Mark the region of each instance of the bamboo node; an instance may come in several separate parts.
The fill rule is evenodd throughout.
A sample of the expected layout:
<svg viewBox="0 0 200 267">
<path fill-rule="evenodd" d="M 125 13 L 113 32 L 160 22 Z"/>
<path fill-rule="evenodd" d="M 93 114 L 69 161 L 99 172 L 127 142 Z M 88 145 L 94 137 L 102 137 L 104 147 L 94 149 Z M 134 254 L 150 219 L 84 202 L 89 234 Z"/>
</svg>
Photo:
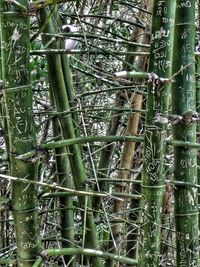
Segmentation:
<svg viewBox="0 0 200 267">
<path fill-rule="evenodd" d="M 148 83 L 151 83 L 153 87 L 152 89 L 152 93 L 155 93 L 155 87 L 161 84 L 165 84 L 170 83 L 175 81 L 171 78 L 164 78 L 160 77 L 156 74 L 152 72 L 148 74 Z"/>
<path fill-rule="evenodd" d="M 176 115 L 170 115 L 170 119 L 171 119 L 173 125 L 180 123 L 184 125 L 189 125 L 193 123 L 199 122 L 200 120 L 199 114 L 193 111 L 190 111 L 186 112 L 184 114 L 180 115 L 174 114 Z"/>
<path fill-rule="evenodd" d="M 148 74 L 148 83 L 152 83 L 153 85 L 154 86 L 159 84 L 160 83 L 160 79 L 158 75 L 152 72 Z"/>
</svg>

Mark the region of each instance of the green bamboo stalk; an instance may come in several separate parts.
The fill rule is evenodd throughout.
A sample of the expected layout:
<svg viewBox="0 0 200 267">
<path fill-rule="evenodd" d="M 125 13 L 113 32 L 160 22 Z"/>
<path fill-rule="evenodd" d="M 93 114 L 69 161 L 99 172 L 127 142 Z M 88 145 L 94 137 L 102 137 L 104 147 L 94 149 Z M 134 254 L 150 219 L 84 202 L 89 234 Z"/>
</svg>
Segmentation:
<svg viewBox="0 0 200 267">
<path fill-rule="evenodd" d="M 60 213 L 61 235 L 63 239 L 62 243 L 62 247 L 65 248 L 73 248 L 74 246 L 74 238 L 75 240 L 74 231 L 74 222 L 73 201 L 72 196 L 62 195 L 64 196 L 61 195 L 59 199 L 60 201 L 60 205 L 61 211 Z M 58 179 L 59 183 L 62 187 L 69 188 L 73 188 L 72 178 L 71 177 L 71 172 L 68 157 L 66 151 L 67 153 L 67 149 L 66 147 L 62 147 L 60 148 L 56 148 L 55 151 L 55 155 L 57 174 Z M 53 130 L 54 136 L 60 136 L 61 131 L 59 125 L 59 120 L 54 118 L 52 121 L 53 126 Z M 66 263 L 70 262 L 70 267 L 76 266 L 75 265 L 75 259 L 74 259 L 70 256 L 65 256 L 64 258 Z"/>
<path fill-rule="evenodd" d="M 83 137 L 75 138 L 70 140 L 66 140 L 50 142 L 41 146 L 42 149 L 52 149 L 56 147 L 60 147 L 70 145 L 83 143 L 92 142 L 99 142 L 97 141 L 104 142 L 108 142 L 125 141 L 130 142 L 132 141 L 139 142 L 143 141 L 143 137 L 141 136 L 89 136 L 87 137 Z"/>
<path fill-rule="evenodd" d="M 71 71 L 69 64 L 69 58 L 65 54 L 61 54 L 62 69 L 65 82 L 67 96 L 68 98 L 70 108 L 73 109 L 78 112 L 76 105 L 75 99 L 75 94 L 73 86 L 73 79 Z M 72 119 L 74 123 L 75 134 L 76 136 L 80 136 L 80 132 L 78 127 L 75 126 L 78 124 L 79 124 L 79 120 L 78 115 L 79 114 L 75 113 L 73 114 L 72 115 Z M 61 44 L 61 49 L 64 45 L 65 44 Z"/>
<path fill-rule="evenodd" d="M 158 76 L 168 80 L 171 76 L 172 56 L 172 51 L 171 47 L 173 42 L 173 36 L 175 1 L 161 1 L 155 0 L 153 3 L 152 28 L 150 54 L 149 73 L 156 73 L 156 75 L 152 74 L 150 78 L 151 83 L 148 89 L 147 111 L 146 118 L 145 138 L 143 162 L 142 179 L 143 208 L 142 213 L 142 224 L 140 236 L 139 253 L 139 266 L 143 267 L 152 266 L 159 266 L 160 250 L 161 216 L 164 187 L 165 187 L 163 171 L 164 169 L 164 161 L 166 132 L 168 121 L 164 118 L 167 116 L 168 110 L 169 85 L 156 80 Z M 159 119 L 159 114 L 162 114 L 162 119 Z"/>
<path fill-rule="evenodd" d="M 105 50 L 101 51 L 97 50 L 82 50 L 76 49 L 72 50 L 60 49 L 41 49 L 39 50 L 33 50 L 31 51 L 31 55 L 41 55 L 41 56 L 46 54 L 72 54 L 77 55 L 75 54 L 82 55 L 86 54 L 95 55 L 126 55 L 143 56 L 147 56 L 150 54 L 147 52 L 130 52 L 116 51 L 108 50 L 110 51 Z"/>
<path fill-rule="evenodd" d="M 86 196 L 95 196 L 100 198 L 101 197 L 105 197 L 110 198 L 117 199 L 122 202 L 124 202 L 124 198 L 129 197 L 131 199 L 141 199 L 141 195 L 137 194 L 123 193 L 113 191 L 112 193 L 103 192 L 99 191 L 99 192 L 92 191 L 88 191 L 88 193 L 86 192 L 83 194 Z M 41 196 L 43 198 L 55 197 L 70 196 L 77 195 L 83 193 L 79 191 L 74 192 L 76 193 L 65 192 L 51 193 L 46 193 Z"/>
<path fill-rule="evenodd" d="M 4 86 L 3 91 L 3 95 L 5 102 L 6 116 L 8 129 L 10 168 L 10 174 L 14 176 L 25 177 L 26 180 L 35 181 L 37 178 L 37 162 L 26 162 L 15 158 L 16 155 L 22 154 L 34 149 L 36 146 L 35 128 L 33 119 L 32 104 L 32 92 L 30 84 L 29 55 L 30 44 L 29 37 L 29 18 L 14 10 L 14 8 L 10 9 L 1 2 L 0 22 L 1 28 L 0 34 L 1 48 L 1 68 L 2 78 Z M 35 260 L 40 249 L 40 243 L 38 215 L 36 188 L 33 184 L 26 185 L 26 184 L 13 181 L 11 191 L 11 207 L 13 215 L 16 235 L 17 251 L 17 260 L 18 266 L 25 267 L 30 267 Z M 27 1 L 19 1 L 20 4 L 27 4 Z"/>
<path fill-rule="evenodd" d="M 40 267 L 42 264 L 43 260 L 41 256 L 39 256 L 32 266 L 33 267 Z"/>
<path fill-rule="evenodd" d="M 47 60 L 49 73 L 49 77 L 57 110 L 63 112 L 61 111 L 69 110 L 70 107 L 66 90 L 65 80 L 63 76 L 62 63 L 60 55 L 47 55 Z M 70 145 L 69 147 L 70 154 L 69 158 L 75 186 L 79 190 L 85 190 L 86 172 L 83 163 L 80 149 L 78 144 Z M 87 212 L 86 217 L 86 228 L 87 226 L 86 235 L 86 246 L 97 249 L 98 247 L 98 242 L 93 216 L 91 212 Z M 60 123 L 64 139 L 75 138 L 75 132 L 71 115 L 69 115 L 60 119 Z M 50 18 L 44 29 L 47 32 L 51 33 L 55 32 L 53 23 L 51 18 Z M 94 267 L 103 267 L 102 259 L 91 257 L 91 261 Z M 48 15 L 45 10 L 41 10 L 39 22 L 41 26 L 45 21 Z M 82 208 L 85 204 L 85 197 L 79 195 L 79 204 Z M 44 46 L 48 40 L 43 38 Z M 88 198 L 88 206 L 91 207 L 90 201 Z M 59 42 L 54 45 L 59 47 Z M 56 13 L 54 17 L 57 17 Z"/>
<path fill-rule="evenodd" d="M 81 137 L 70 139 L 59 141 L 54 141 L 43 144 L 41 146 L 34 150 L 32 150 L 19 156 L 16 156 L 16 158 L 24 160 L 28 159 L 34 156 L 39 156 L 42 151 L 45 150 L 49 150 L 57 148 L 66 146 L 70 146 L 76 144 L 95 142 L 114 142 L 118 141 L 125 142 L 123 141 L 129 142 L 133 141 L 138 142 L 143 142 L 144 138 L 141 136 L 89 136 L 85 137 Z M 175 145 L 180 146 L 196 146 L 198 149 L 200 146 L 200 144 L 198 144 L 192 143 L 192 144 L 184 142 L 180 143 L 179 141 L 176 145 L 176 142 L 174 141 L 169 143 L 173 143 L 175 142 Z"/>
<path fill-rule="evenodd" d="M 74 144 L 78 144 L 90 142 L 118 142 L 116 141 L 123 142 L 143 142 L 144 138 L 141 136 L 90 136 L 86 137 L 82 137 L 71 139 L 59 141 L 48 142 L 47 144 L 43 144 L 35 150 L 32 150 L 19 156 L 15 157 L 19 159 L 25 160 L 32 157 L 37 155 L 39 156 L 42 151 L 45 150 L 49 150 L 54 149 L 57 147 L 69 146 Z M 200 143 L 171 140 L 167 140 L 165 144 L 171 145 L 175 147 L 180 147 L 191 148 L 200 149 Z M 38 153 L 39 150 L 39 155 Z"/>
<path fill-rule="evenodd" d="M 141 184 L 141 181 L 140 180 L 126 179 L 115 179 L 111 177 L 107 177 L 109 178 L 98 178 L 98 180 L 103 181 L 109 182 L 112 183 L 124 182 L 129 183 Z M 93 178 L 90 179 L 91 182 L 96 180 Z M 138 173 L 140 173 L 139 171 Z"/>
<path fill-rule="evenodd" d="M 200 111 L 200 57 L 196 57 L 196 111 L 199 115 Z M 200 167 L 199 169 L 200 163 L 200 154 L 198 151 L 197 154 L 197 170 L 198 184 L 200 184 Z M 196 4 L 197 14 L 198 19 L 197 26 L 199 31 L 200 28 L 200 9 L 199 0 Z M 197 130 L 196 128 L 197 134 L 197 138 L 196 142 L 199 143 L 200 143 L 200 125 L 198 122 L 197 126 Z M 199 197 L 198 198 L 198 202 L 200 206 L 200 190 L 198 190 Z M 200 220 L 200 213 L 199 215 L 199 222 Z M 199 42 L 198 44 L 198 49 L 199 47 Z M 200 228 L 200 225 L 199 226 Z"/>
<path fill-rule="evenodd" d="M 59 197 L 61 210 L 60 214 L 61 226 L 61 235 L 63 239 L 62 244 L 62 248 L 74 248 L 74 238 L 75 240 L 74 231 L 74 222 L 73 201 L 72 196 L 68 195 L 64 195 Z M 55 148 L 55 157 L 57 173 L 58 180 L 60 185 L 64 187 L 72 189 L 73 187 L 73 183 L 71 175 L 71 170 L 69 160 L 67 153 L 70 150 L 66 147 L 62 147 L 58 148 Z M 62 140 L 62 133 L 59 121 L 59 119 L 54 117 L 52 120 L 53 130 L 54 137 L 60 136 L 55 140 L 59 139 Z M 75 258 L 71 256 L 66 255 L 64 258 L 65 262 L 71 267 L 75 267 Z M 55 106 L 54 95 L 54 91 L 50 83 L 50 94 L 52 106 Z M 71 78 L 68 83 L 70 84 Z M 51 83 L 51 79 L 50 80 Z"/>
<path fill-rule="evenodd" d="M 172 140 L 167 141 L 168 144 L 173 146 L 176 147 L 191 148 L 193 148 L 200 149 L 200 144 L 198 143 L 186 141 Z"/>
<path fill-rule="evenodd" d="M 172 88 L 172 114 L 183 116 L 189 113 L 195 113 L 196 106 L 195 79 L 195 57 L 194 53 L 195 41 L 195 1 L 187 1 L 185 2 L 177 0 L 176 11 L 174 47 L 173 73 L 177 73 Z M 199 266 L 199 257 L 198 224 L 198 190 L 191 186 L 185 187 L 180 186 L 177 184 L 174 191 L 175 197 L 175 214 L 176 236 L 176 266 Z M 187 147 L 174 147 L 174 176 L 175 180 L 195 184 L 197 183 L 197 158 L 196 149 Z M 173 124 L 173 139 L 188 142 L 196 142 L 196 126 L 194 122 L 188 123 L 186 119 L 181 119 L 177 124 Z"/>
<path fill-rule="evenodd" d="M 78 254 L 92 256 L 96 256 L 96 258 L 101 257 L 107 259 L 111 259 L 120 262 L 128 264 L 132 266 L 136 266 L 138 265 L 138 261 L 135 259 L 131 259 L 127 257 L 118 255 L 115 255 L 108 252 L 98 251 L 100 250 L 88 249 L 77 248 L 74 248 L 70 249 L 49 249 L 42 251 L 42 254 L 45 256 L 49 255 L 50 256 L 69 255 L 74 255 Z"/>
<path fill-rule="evenodd" d="M 57 189 L 64 192 L 69 195 L 80 196 L 86 196 L 109 197 L 113 197 L 111 198 L 119 197 L 130 196 L 125 194 L 116 192 L 110 193 L 104 192 L 86 191 L 77 190 L 60 186 L 55 183 L 51 184 L 50 184 L 43 182 L 39 182 L 35 181 L 27 180 L 23 178 L 0 174 L 0 178 L 1 178 L 22 183 L 27 184 L 39 185 L 40 186 L 53 189 L 53 190 Z M 138 199 L 139 198 L 141 198 L 140 195 L 137 195 L 131 194 L 130 197 Z M 55 196 L 63 196 L 62 192 L 57 192 L 59 193 L 55 193 Z M 48 192 L 41 196 L 47 197 L 52 195 L 51 194 L 50 192 L 48 196 Z"/>
</svg>

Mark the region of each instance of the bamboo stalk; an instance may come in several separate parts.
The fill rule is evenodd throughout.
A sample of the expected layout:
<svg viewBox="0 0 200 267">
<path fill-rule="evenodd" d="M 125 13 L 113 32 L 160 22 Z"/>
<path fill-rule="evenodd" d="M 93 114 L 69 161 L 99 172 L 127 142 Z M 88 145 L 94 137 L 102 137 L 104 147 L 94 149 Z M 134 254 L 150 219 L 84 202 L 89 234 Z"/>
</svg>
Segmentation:
<svg viewBox="0 0 200 267">
<path fill-rule="evenodd" d="M 71 248 L 73 249 L 49 249 L 42 251 L 42 254 L 45 256 L 50 256 L 69 255 L 74 255 L 78 254 L 91 256 L 95 256 L 96 258 L 101 257 L 107 259 L 112 259 L 112 260 L 128 264 L 132 266 L 136 266 L 138 265 L 138 261 L 135 259 L 131 259 L 127 257 L 118 255 L 112 254 L 108 252 L 104 252 L 99 250 L 89 249 L 75 248 Z"/>
<path fill-rule="evenodd" d="M 10 174 L 14 176 L 26 177 L 26 180 L 35 181 L 37 178 L 37 160 L 34 162 L 25 162 L 19 159 L 15 158 L 15 155 L 19 155 L 27 152 L 33 149 L 36 145 L 35 125 L 34 124 L 32 106 L 32 93 L 30 83 L 29 54 L 30 47 L 29 32 L 29 18 L 12 8 L 11 9 L 1 1 L 0 6 L 0 14 L 1 54 L 2 58 L 1 63 L 1 69 L 3 84 L 3 96 L 5 103 L 7 125 L 8 129 L 9 151 L 8 151 L 10 162 Z M 14 220 L 14 225 L 16 234 L 17 254 L 17 264 L 22 267 L 30 267 L 35 260 L 40 249 L 40 241 L 38 221 L 38 213 L 36 188 L 33 183 L 28 185 L 20 182 L 13 181 L 11 192 L 11 207 Z M 27 1 L 19 1 L 19 4 L 27 4 Z"/>
<path fill-rule="evenodd" d="M 47 60 L 49 73 L 49 77 L 57 110 L 62 112 L 70 108 L 67 94 L 65 80 L 63 75 L 62 64 L 62 60 L 60 55 L 47 55 Z M 78 144 L 74 144 L 68 147 L 71 155 L 69 155 L 69 159 L 74 181 L 75 187 L 79 190 L 84 190 L 85 186 L 86 174 L 82 159 L 80 148 Z M 98 247 L 98 241 L 94 221 L 92 212 L 86 212 L 86 225 L 87 229 L 86 232 L 86 236 L 87 240 L 85 246 L 97 249 Z M 73 122 L 71 115 L 60 118 L 60 123 L 63 135 L 65 139 L 71 138 L 75 138 L 75 132 Z M 49 19 L 45 26 L 44 30 L 51 33 L 55 32 L 55 26 L 52 19 Z M 40 10 L 40 18 L 39 22 L 41 27 L 42 23 L 44 23 L 49 15 L 45 10 Z M 96 267 L 103 267 L 103 264 L 99 258 L 95 259 L 94 257 L 91 257 L 92 264 Z M 84 208 L 85 202 L 85 197 L 80 194 L 79 198 L 79 205 Z M 88 207 L 91 208 L 90 200 L 88 198 Z M 53 15 L 57 19 L 57 14 L 55 11 Z M 44 45 L 48 40 L 43 38 Z M 56 43 L 54 47 L 58 47 L 60 43 Z M 84 215 L 82 215 L 82 220 L 84 220 Z"/>
<path fill-rule="evenodd" d="M 157 77 L 161 77 L 168 80 L 171 76 L 172 56 L 172 51 L 170 48 L 173 42 L 173 37 L 175 1 L 161 1 L 155 0 L 153 3 L 152 26 L 150 56 L 149 68 L 150 78 L 150 82 L 148 90 L 147 110 L 145 126 L 145 133 L 144 150 L 142 176 L 142 192 L 143 196 L 142 211 L 142 226 L 140 230 L 139 259 L 139 266 L 143 267 L 150 266 L 159 266 L 160 259 L 161 209 L 162 211 L 163 194 L 165 186 L 163 171 L 164 167 L 164 159 L 168 120 L 157 119 L 158 113 L 165 117 L 168 112 L 169 84 L 162 84 L 162 80 L 157 82 Z M 166 21 L 162 20 L 165 16 Z M 162 42 L 166 45 L 161 46 Z"/>
<path fill-rule="evenodd" d="M 90 136 L 86 137 L 82 137 L 71 139 L 59 141 L 54 141 L 43 144 L 39 147 L 26 153 L 19 155 L 21 156 L 16 156 L 16 158 L 24 160 L 28 160 L 27 159 L 40 154 L 44 150 L 49 150 L 54 149 L 57 147 L 69 146 L 74 144 L 78 144 L 90 142 L 118 142 L 116 141 L 123 142 L 143 142 L 144 138 L 141 136 Z M 200 145 L 199 143 L 171 140 L 166 140 L 166 143 L 175 147 L 180 147 L 191 148 L 200 149 Z"/>
<path fill-rule="evenodd" d="M 68 192 L 68 195 L 82 196 L 86 196 L 107 197 L 105 198 L 110 197 L 114 198 L 119 197 L 126 196 L 126 195 L 118 193 L 119 192 L 109 193 L 103 192 L 87 191 L 89 192 L 85 191 L 77 190 L 60 186 L 55 183 L 51 184 L 50 184 L 43 182 L 39 182 L 35 181 L 27 180 L 24 178 L 17 177 L 1 174 L 0 175 L 1 178 L 9 180 L 26 184 L 38 185 L 43 187 L 50 188 L 55 190 L 55 189 L 66 192 L 66 196 Z M 135 195 L 133 194 L 129 196 L 133 198 L 140 198 L 140 195 Z M 65 195 L 61 193 L 56 193 L 55 196 L 60 194 L 60 196 Z M 49 195 L 44 194 L 44 197 Z M 123 201 L 122 199 L 119 200 Z"/>
<path fill-rule="evenodd" d="M 195 1 L 188 1 L 188 5 L 184 5 L 183 1 L 177 0 L 176 11 L 174 47 L 173 70 L 174 73 L 178 73 L 175 78 L 172 88 L 172 114 L 183 116 L 188 113 L 194 113 L 196 108 L 195 68 L 195 56 L 194 52 L 195 42 Z M 199 266 L 199 255 L 198 220 L 198 190 L 189 186 L 187 187 L 176 184 L 174 192 L 175 198 L 175 215 L 176 237 L 176 266 Z M 182 182 L 196 184 L 197 182 L 197 156 L 196 149 L 189 147 L 174 147 L 174 177 L 177 182 Z M 173 138 L 177 141 L 175 142 L 181 141 L 194 143 L 196 140 L 196 123 L 192 121 L 188 125 L 187 120 L 182 120 L 177 123 L 172 125 L 173 131 Z M 184 67 L 183 71 L 179 71 Z"/>
<path fill-rule="evenodd" d="M 147 56 L 150 54 L 147 52 L 140 52 L 142 51 L 136 52 L 129 52 L 119 51 L 115 51 L 109 50 L 111 51 L 105 50 L 101 51 L 97 50 L 80 50 L 76 49 L 72 50 L 60 49 L 41 49 L 39 50 L 33 50 L 30 52 L 32 56 L 33 55 L 41 55 L 41 56 L 46 54 L 72 54 L 77 55 L 75 54 L 82 55 L 86 54 L 95 55 L 120 55 L 127 55 L 144 56 L 144 55 Z"/>
<path fill-rule="evenodd" d="M 62 248 L 74 248 L 74 241 L 75 237 L 74 230 L 74 219 L 73 202 L 72 195 L 68 194 L 69 195 L 60 195 L 59 200 L 61 209 L 60 213 L 61 235 L 63 239 L 62 244 Z M 65 147 L 55 148 L 55 156 L 57 175 L 59 183 L 62 187 L 73 189 L 74 187 L 73 182 L 70 165 L 68 156 L 69 154 L 69 148 Z M 60 125 L 59 119 L 54 117 L 52 120 L 53 132 L 54 136 L 58 141 L 58 139 L 62 140 L 63 137 Z M 67 254 L 64 258 L 65 262 L 70 266 L 68 267 L 74 267 L 76 263 L 75 258 Z M 52 106 L 55 106 L 54 91 L 51 84 L 51 78 L 49 78 L 50 84 L 50 94 Z M 67 86 L 71 80 L 68 74 L 66 78 L 68 80 L 66 84 Z M 62 65 L 62 69 L 64 68 Z M 59 17 L 58 20 L 59 22 Z"/>
<path fill-rule="evenodd" d="M 141 199 L 141 196 L 136 194 L 123 193 L 112 191 L 114 192 L 110 193 L 99 191 L 97 192 L 93 191 L 89 191 L 89 195 L 85 190 L 85 193 L 76 191 L 76 194 L 74 193 L 65 192 L 51 193 L 46 193 L 40 197 L 44 198 L 55 197 L 70 196 L 77 195 L 77 194 L 82 195 L 80 194 L 87 196 L 93 196 L 101 198 L 102 197 L 116 199 L 119 201 L 124 202 L 124 198 L 137 199 Z"/>
<path fill-rule="evenodd" d="M 196 80 L 196 110 L 199 114 L 200 112 L 200 59 L 197 59 L 196 68 L 197 75 Z M 200 167 L 200 153 L 198 150 L 197 153 L 197 170 L 198 184 L 200 184 L 200 170 L 199 165 Z M 198 135 L 197 134 L 197 138 L 196 142 L 199 143 L 200 143 L 200 136 Z M 200 125 L 198 122 L 197 127 L 197 132 L 200 132 Z M 200 188 L 198 191 L 199 197 L 199 199 L 198 202 L 200 206 Z M 200 219 L 200 214 L 199 216 L 199 221 Z M 200 225 L 199 226 L 200 228 Z"/>
<path fill-rule="evenodd" d="M 62 246 L 64 248 L 70 248 L 74 247 L 73 242 L 74 244 L 74 220 L 73 203 L 72 196 L 68 195 L 61 195 L 59 199 L 60 201 L 61 213 L 60 211 L 61 236 L 63 237 Z M 55 155 L 57 175 L 59 183 L 62 187 L 69 188 L 73 188 L 70 166 L 67 154 L 66 152 L 67 150 L 66 146 L 61 148 L 56 148 L 55 151 L 56 157 Z M 54 136 L 59 136 L 60 132 L 59 122 L 58 119 L 53 119 L 52 124 L 53 122 L 53 130 Z M 66 263 L 70 262 L 70 267 L 74 267 L 75 265 L 75 259 L 74 259 L 70 256 L 65 256 L 64 258 L 66 262 Z"/>
</svg>

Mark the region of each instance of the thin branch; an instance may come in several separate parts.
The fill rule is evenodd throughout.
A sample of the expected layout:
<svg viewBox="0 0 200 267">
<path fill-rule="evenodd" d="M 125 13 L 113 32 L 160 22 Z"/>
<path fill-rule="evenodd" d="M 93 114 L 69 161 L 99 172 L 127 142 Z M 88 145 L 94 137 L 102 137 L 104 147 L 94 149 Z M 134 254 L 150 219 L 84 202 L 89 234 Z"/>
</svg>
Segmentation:
<svg viewBox="0 0 200 267">
<path fill-rule="evenodd" d="M 96 50 L 83 50 L 77 49 L 73 50 L 59 49 L 42 49 L 38 50 L 31 50 L 30 53 L 32 55 L 42 55 L 47 54 L 45 55 L 52 54 L 76 54 L 83 55 L 81 54 L 100 55 L 126 55 L 143 56 L 148 56 L 149 54 L 148 52 L 144 52 L 140 51 L 136 52 L 116 51 L 100 50 L 102 51 Z"/>
<path fill-rule="evenodd" d="M 113 259 L 113 260 L 128 264 L 132 265 L 133 266 L 137 265 L 138 261 L 136 259 L 132 259 L 124 256 L 116 255 L 110 253 L 92 249 L 73 248 L 65 248 L 61 249 L 47 249 L 43 251 L 42 250 L 42 255 L 44 255 L 44 257 L 48 255 L 48 256 L 52 256 L 69 255 L 75 255 L 79 254 L 83 255 L 100 257 L 104 258 Z"/>
<path fill-rule="evenodd" d="M 86 191 L 76 190 L 60 186 L 55 183 L 51 184 L 50 184 L 43 182 L 36 181 L 30 180 L 25 179 L 27 178 L 21 178 L 8 175 L 0 174 L 0 178 L 13 181 L 19 182 L 27 184 L 32 184 L 41 186 L 47 188 L 51 188 L 49 189 L 64 191 L 65 193 L 69 193 L 70 195 L 81 196 L 87 196 L 113 198 L 117 199 L 121 201 L 125 201 L 121 198 L 120 198 L 116 196 L 124 197 L 124 195 L 117 192 L 113 195 L 109 193 L 104 192 L 100 192 Z M 127 196 L 129 197 L 131 196 L 135 198 L 142 198 L 140 197 L 142 196 L 138 195 L 128 194 Z M 59 194 L 59 193 L 60 192 L 56 193 Z M 48 197 L 48 194 L 47 195 Z"/>
</svg>

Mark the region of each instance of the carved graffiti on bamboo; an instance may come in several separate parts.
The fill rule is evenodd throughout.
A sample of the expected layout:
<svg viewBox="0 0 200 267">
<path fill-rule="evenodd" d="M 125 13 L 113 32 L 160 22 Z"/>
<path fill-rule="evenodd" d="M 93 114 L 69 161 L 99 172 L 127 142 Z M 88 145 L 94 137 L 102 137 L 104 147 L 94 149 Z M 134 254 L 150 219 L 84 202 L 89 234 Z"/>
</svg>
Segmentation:
<svg viewBox="0 0 200 267">
<path fill-rule="evenodd" d="M 191 8 L 192 4 L 191 5 L 191 1 L 187 0 L 189 1 L 184 1 L 186 0 L 183 1 L 179 4 L 177 4 L 177 8 Z"/>
<path fill-rule="evenodd" d="M 6 66 L 7 64 L 8 74 L 10 77 L 12 76 L 15 83 L 19 83 L 22 79 L 23 77 L 27 78 L 28 76 L 28 71 L 25 65 L 24 60 L 24 56 L 27 52 L 27 48 L 23 46 L 21 41 L 23 37 L 23 32 L 25 29 L 22 25 L 14 23 L 12 23 L 7 25 L 7 27 L 11 27 L 14 26 L 14 28 L 12 31 L 11 36 L 7 39 L 9 40 L 2 40 L 1 44 L 1 48 L 3 51 L 3 49 L 8 52 L 7 57 L 5 61 Z"/>
<path fill-rule="evenodd" d="M 183 98 L 182 96 L 181 103 L 184 104 L 185 104 L 186 111 L 187 110 L 195 110 L 195 106 L 194 99 L 195 95 L 194 91 L 187 89 L 187 91 L 183 88 L 179 87 L 180 91 L 182 91 Z"/>
<path fill-rule="evenodd" d="M 15 117 L 15 125 L 12 125 L 13 131 L 19 135 L 22 135 L 26 133 L 30 130 L 29 126 L 30 126 L 28 122 L 28 118 L 25 117 L 24 114 L 27 114 L 27 108 L 30 112 L 30 108 L 25 106 L 19 105 L 22 103 L 19 101 L 16 100 L 18 99 L 12 100 L 14 99 L 9 99 L 11 100 L 9 101 L 13 103 L 8 106 L 10 107 L 10 111 L 13 113 L 12 116 Z"/>
<path fill-rule="evenodd" d="M 24 250 L 32 248 L 36 248 L 38 244 L 38 236 L 37 234 L 33 235 L 34 233 L 32 232 L 22 231 L 21 236 L 22 240 L 30 240 L 32 241 L 21 242 L 21 245 Z"/>
<path fill-rule="evenodd" d="M 16 128 L 18 135 L 27 133 L 28 121 L 26 120 L 24 120 L 24 116 L 23 115 L 26 111 L 25 109 L 18 106 L 14 104 L 14 110 L 16 121 Z"/>
<path fill-rule="evenodd" d="M 8 115 L 10 119 L 10 124 L 9 124 L 11 135 L 14 139 L 13 144 L 21 143 L 25 144 L 32 143 L 33 139 L 33 134 L 34 128 L 32 120 L 32 111 L 31 106 L 30 106 L 25 103 L 29 103 L 31 95 L 29 93 L 29 88 L 26 88 L 22 87 L 21 89 L 19 88 L 15 91 L 9 91 L 9 89 L 6 93 L 6 98 L 8 99 L 8 103 L 7 107 L 8 111 Z"/>
<path fill-rule="evenodd" d="M 13 21 L 7 21 L 4 23 L 2 23 L 4 28 L 14 28 L 18 27 L 23 30 L 27 30 L 28 28 L 28 27 L 27 23 L 21 22 L 18 23 Z"/>
<path fill-rule="evenodd" d="M 151 42 L 154 47 L 152 47 L 153 54 L 154 58 L 154 69 L 156 69 L 160 72 L 164 73 L 171 68 L 171 63 L 169 59 L 169 53 L 171 53 L 171 50 L 169 49 L 171 45 L 169 39 L 170 41 L 170 32 L 169 27 L 172 27 L 174 24 L 174 20 L 173 18 L 169 18 L 169 11 L 167 6 L 166 5 L 166 1 L 158 1 L 158 7 L 156 13 L 157 16 L 162 20 L 163 26 L 158 30 L 153 33 L 151 37 Z"/>
<path fill-rule="evenodd" d="M 25 190 L 24 188 L 23 193 L 22 195 L 18 197 L 18 200 L 19 206 L 23 206 L 24 205 L 28 202 L 28 203 L 32 201 L 32 202 L 36 202 L 36 199 L 37 201 L 35 194 L 34 196 L 31 194 L 24 194 L 24 191 L 26 191 L 28 188 L 29 187 L 25 187 Z M 30 189 L 28 190 L 32 190 L 32 188 L 29 188 Z"/>
<path fill-rule="evenodd" d="M 9 64 L 11 57 L 11 56 L 14 51 L 15 54 L 15 49 L 17 41 L 19 40 L 22 35 L 22 33 L 20 33 L 18 29 L 18 24 L 14 29 L 12 35 L 10 36 L 8 46 L 10 49 L 6 63 L 7 64 Z M 21 56 L 20 58 L 16 59 L 14 63 L 11 64 L 16 64 L 17 62 L 21 60 Z"/>
<path fill-rule="evenodd" d="M 162 165 L 161 163 L 163 159 L 163 156 L 161 152 L 162 149 L 157 147 L 156 143 L 153 143 L 152 141 L 153 131 L 147 128 L 146 131 L 149 134 L 146 134 L 147 141 L 146 143 L 148 144 L 144 155 L 144 159 L 146 167 L 146 171 L 149 175 L 150 179 L 153 181 L 158 181 L 160 178 L 161 180 Z M 156 129 L 155 129 L 157 137 L 159 141 L 159 147 L 161 143 L 162 145 L 166 133 L 163 131 L 156 131 Z"/>
<path fill-rule="evenodd" d="M 191 245 L 196 239 L 191 237 L 193 236 L 189 233 L 187 233 L 187 229 L 184 233 L 182 232 L 177 232 L 177 238 L 180 245 L 180 259 L 179 266 L 183 267 L 192 266 L 197 266 L 196 263 L 196 259 L 195 261 L 194 256 L 198 257 L 198 245 L 197 248 L 196 250 L 191 250 L 190 247 L 195 247 Z M 198 235 L 198 229 L 196 226 L 193 230 L 192 228 L 192 232 L 194 232 L 194 236 L 197 235 Z M 190 257 L 188 260 L 188 251 L 190 255 Z M 190 230 L 189 228 L 188 230 Z M 189 262 L 187 261 L 189 260 Z M 189 224 L 189 221 L 188 222 Z"/>
<path fill-rule="evenodd" d="M 168 6 L 167 8 L 166 4 L 166 1 L 158 1 L 158 7 L 156 13 L 157 16 L 161 17 L 162 23 L 165 24 L 169 24 L 169 26 L 173 26 L 174 24 L 174 20 L 173 18 L 169 18 Z"/>
<path fill-rule="evenodd" d="M 164 17 L 162 16 L 167 15 L 168 11 L 168 9 L 166 5 L 165 6 L 165 1 L 158 1 L 158 7 L 156 13 L 157 16 Z"/>
<path fill-rule="evenodd" d="M 188 203 L 193 206 L 195 205 L 195 201 L 194 194 L 192 194 L 189 190 L 187 194 L 188 199 Z"/>
<path fill-rule="evenodd" d="M 197 164 L 196 159 L 192 158 L 187 158 L 189 159 L 181 159 L 180 164 L 183 169 L 193 168 L 196 167 Z"/>
</svg>

